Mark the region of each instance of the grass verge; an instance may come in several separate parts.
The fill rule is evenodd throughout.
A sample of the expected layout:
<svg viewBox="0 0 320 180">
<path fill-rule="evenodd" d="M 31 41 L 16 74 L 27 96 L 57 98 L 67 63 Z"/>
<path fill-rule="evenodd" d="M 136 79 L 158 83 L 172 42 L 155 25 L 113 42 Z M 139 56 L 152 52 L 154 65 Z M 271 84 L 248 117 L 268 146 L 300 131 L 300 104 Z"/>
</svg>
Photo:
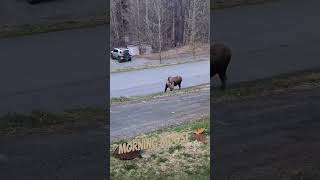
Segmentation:
<svg viewBox="0 0 320 180">
<path fill-rule="evenodd" d="M 130 140 L 133 140 L 143 138 L 162 137 L 173 133 L 177 134 L 182 133 L 190 133 L 190 135 L 187 141 L 181 144 L 173 144 L 167 147 L 156 149 L 151 149 L 144 151 L 142 157 L 131 160 L 120 160 L 113 156 L 113 151 L 116 149 L 118 142 L 111 144 L 110 157 L 110 171 L 111 179 L 117 180 L 118 179 L 138 179 L 136 180 L 145 179 L 152 180 L 173 179 L 184 179 L 188 180 L 199 179 L 210 179 L 210 136 L 209 138 L 210 130 L 210 126 L 209 117 L 202 117 L 202 118 L 180 125 L 161 129 L 156 131 L 141 135 Z M 198 128 L 206 128 L 205 135 L 207 138 L 205 142 L 198 142 L 191 134 Z"/>
<path fill-rule="evenodd" d="M 208 61 L 208 59 L 199 59 L 201 60 L 184 61 L 171 63 L 159 64 L 149 64 L 141 66 L 131 67 L 124 68 L 120 69 L 112 70 L 111 73 L 118 73 L 122 72 L 135 71 L 139 70 L 148 69 L 163 67 L 175 65 L 191 63 L 199 62 L 204 61 Z"/>
<path fill-rule="evenodd" d="M 176 95 L 180 95 L 190 93 L 197 92 L 210 89 L 210 85 L 208 84 L 202 84 L 204 85 L 200 85 L 191 87 L 183 88 L 180 90 L 174 89 L 176 90 L 171 91 L 168 89 L 166 93 L 162 92 L 158 93 L 155 93 L 143 96 L 137 96 L 123 97 L 125 96 L 118 97 L 114 97 L 110 99 L 110 104 L 112 105 L 116 105 L 130 103 L 147 101 L 160 98 L 165 97 Z"/>
<path fill-rule="evenodd" d="M 238 6 L 249 5 L 261 4 L 271 2 L 278 2 L 281 0 L 219 0 L 215 0 L 215 2 L 214 3 L 210 3 L 210 9 L 214 10 L 219 9 L 230 8 Z"/>
<path fill-rule="evenodd" d="M 318 167 L 308 166 L 306 167 L 305 167 L 293 170 L 282 170 L 279 172 L 279 176 L 278 179 L 285 180 L 316 180 L 320 179 L 320 170 Z"/>
<path fill-rule="evenodd" d="M 103 127 L 105 123 L 107 114 L 103 108 L 95 107 L 88 107 L 86 108 L 82 108 L 71 110 L 65 111 L 61 113 L 55 113 L 40 111 L 34 111 L 30 113 L 9 113 L 1 117 L 0 118 L 0 135 L 22 135 L 38 133 L 37 134 L 56 132 L 72 132 L 77 131 L 83 128 L 94 127 Z"/>
<path fill-rule="evenodd" d="M 311 88 L 320 87 L 320 70 L 311 70 L 309 71 L 304 71 L 288 74 L 284 74 L 276 77 L 248 82 L 241 83 L 230 86 L 227 90 L 223 91 L 217 88 L 212 88 L 211 98 L 211 102 L 223 101 L 237 98 L 255 96 L 260 95 L 264 96 L 286 91 L 291 89 L 306 89 Z"/>
<path fill-rule="evenodd" d="M 52 23 L 40 24 L 29 24 L 13 26 L 1 26 L 0 29 L 0 38 L 6 38 L 11 37 L 24 36 L 39 33 L 43 33 L 73 29 L 91 27 L 107 24 L 109 23 L 109 18 L 106 16 L 102 16 L 100 17 L 88 18 L 72 20 L 61 22 Z"/>
</svg>

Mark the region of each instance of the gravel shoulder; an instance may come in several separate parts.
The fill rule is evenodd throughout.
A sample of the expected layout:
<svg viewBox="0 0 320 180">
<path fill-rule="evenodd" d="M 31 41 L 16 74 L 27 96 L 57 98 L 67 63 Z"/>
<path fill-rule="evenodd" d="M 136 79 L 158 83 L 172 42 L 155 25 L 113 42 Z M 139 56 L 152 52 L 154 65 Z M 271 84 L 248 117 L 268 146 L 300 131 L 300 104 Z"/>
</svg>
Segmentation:
<svg viewBox="0 0 320 180">
<path fill-rule="evenodd" d="M 144 101 L 141 102 L 118 105 L 111 106 L 110 113 L 110 138 L 111 142 L 135 136 L 140 134 L 158 129 L 164 127 L 178 124 L 192 120 L 200 117 L 204 115 L 208 116 L 210 107 L 209 106 L 210 97 L 209 99 L 209 88 L 195 92 L 184 94 L 178 94 L 171 96 L 160 97 L 154 100 Z"/>
</svg>

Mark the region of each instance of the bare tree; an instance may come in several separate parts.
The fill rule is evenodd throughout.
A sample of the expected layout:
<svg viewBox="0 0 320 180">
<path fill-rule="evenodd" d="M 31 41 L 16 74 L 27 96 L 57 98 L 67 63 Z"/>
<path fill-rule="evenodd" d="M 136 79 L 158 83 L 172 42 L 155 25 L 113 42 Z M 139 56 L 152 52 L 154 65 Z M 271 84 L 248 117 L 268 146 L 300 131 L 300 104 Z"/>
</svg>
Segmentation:
<svg viewBox="0 0 320 180">
<path fill-rule="evenodd" d="M 192 12 L 191 27 L 191 33 L 190 42 L 191 40 L 190 44 L 192 44 L 192 49 L 193 55 L 195 58 L 195 43 L 196 29 L 195 27 L 196 23 L 196 13 L 197 7 L 196 9 L 197 1 L 198 0 L 193 0 L 192 5 Z"/>
<path fill-rule="evenodd" d="M 153 49 L 159 53 L 160 64 L 162 60 L 161 52 L 168 49 L 185 45 L 191 45 L 193 48 L 193 54 L 195 55 L 196 42 L 209 43 L 209 0 L 111 0 L 111 41 L 117 41 L 112 43 L 114 46 L 125 45 L 124 36 L 128 37 L 130 43 L 134 42 L 139 44 L 139 46 L 143 43 L 147 43 L 151 45 Z"/>
<path fill-rule="evenodd" d="M 156 1 L 155 5 L 158 18 L 158 35 L 159 51 L 159 55 L 160 65 L 161 63 L 161 55 L 162 45 L 162 41 L 161 34 L 162 36 L 161 27 L 162 24 L 161 23 L 162 12 L 161 14 L 162 7 L 161 2 L 160 0 L 156 0 Z"/>
</svg>

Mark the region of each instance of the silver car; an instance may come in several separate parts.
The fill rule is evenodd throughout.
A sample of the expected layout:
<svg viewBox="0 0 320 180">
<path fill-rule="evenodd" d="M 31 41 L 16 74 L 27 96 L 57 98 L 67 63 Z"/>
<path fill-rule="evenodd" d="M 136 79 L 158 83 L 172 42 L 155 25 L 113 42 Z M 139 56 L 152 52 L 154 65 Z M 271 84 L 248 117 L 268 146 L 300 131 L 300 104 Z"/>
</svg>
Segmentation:
<svg viewBox="0 0 320 180">
<path fill-rule="evenodd" d="M 114 48 L 112 52 L 111 50 L 111 58 L 117 60 L 118 60 L 119 63 L 127 61 L 131 61 L 132 57 L 132 55 L 130 55 L 129 50 L 130 49 L 124 48 Z"/>
</svg>

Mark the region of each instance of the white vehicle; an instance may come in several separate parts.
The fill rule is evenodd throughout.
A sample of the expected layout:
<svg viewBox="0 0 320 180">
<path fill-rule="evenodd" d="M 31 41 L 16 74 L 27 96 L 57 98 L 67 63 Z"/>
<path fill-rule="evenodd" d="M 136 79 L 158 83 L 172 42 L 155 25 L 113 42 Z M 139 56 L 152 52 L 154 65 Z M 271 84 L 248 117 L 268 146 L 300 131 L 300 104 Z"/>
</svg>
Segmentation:
<svg viewBox="0 0 320 180">
<path fill-rule="evenodd" d="M 126 61 L 131 61 L 132 57 L 132 55 L 130 55 L 129 50 L 130 49 L 124 48 L 114 48 L 112 52 L 111 50 L 111 58 L 114 59 L 118 60 L 119 62 L 120 63 Z"/>
</svg>

